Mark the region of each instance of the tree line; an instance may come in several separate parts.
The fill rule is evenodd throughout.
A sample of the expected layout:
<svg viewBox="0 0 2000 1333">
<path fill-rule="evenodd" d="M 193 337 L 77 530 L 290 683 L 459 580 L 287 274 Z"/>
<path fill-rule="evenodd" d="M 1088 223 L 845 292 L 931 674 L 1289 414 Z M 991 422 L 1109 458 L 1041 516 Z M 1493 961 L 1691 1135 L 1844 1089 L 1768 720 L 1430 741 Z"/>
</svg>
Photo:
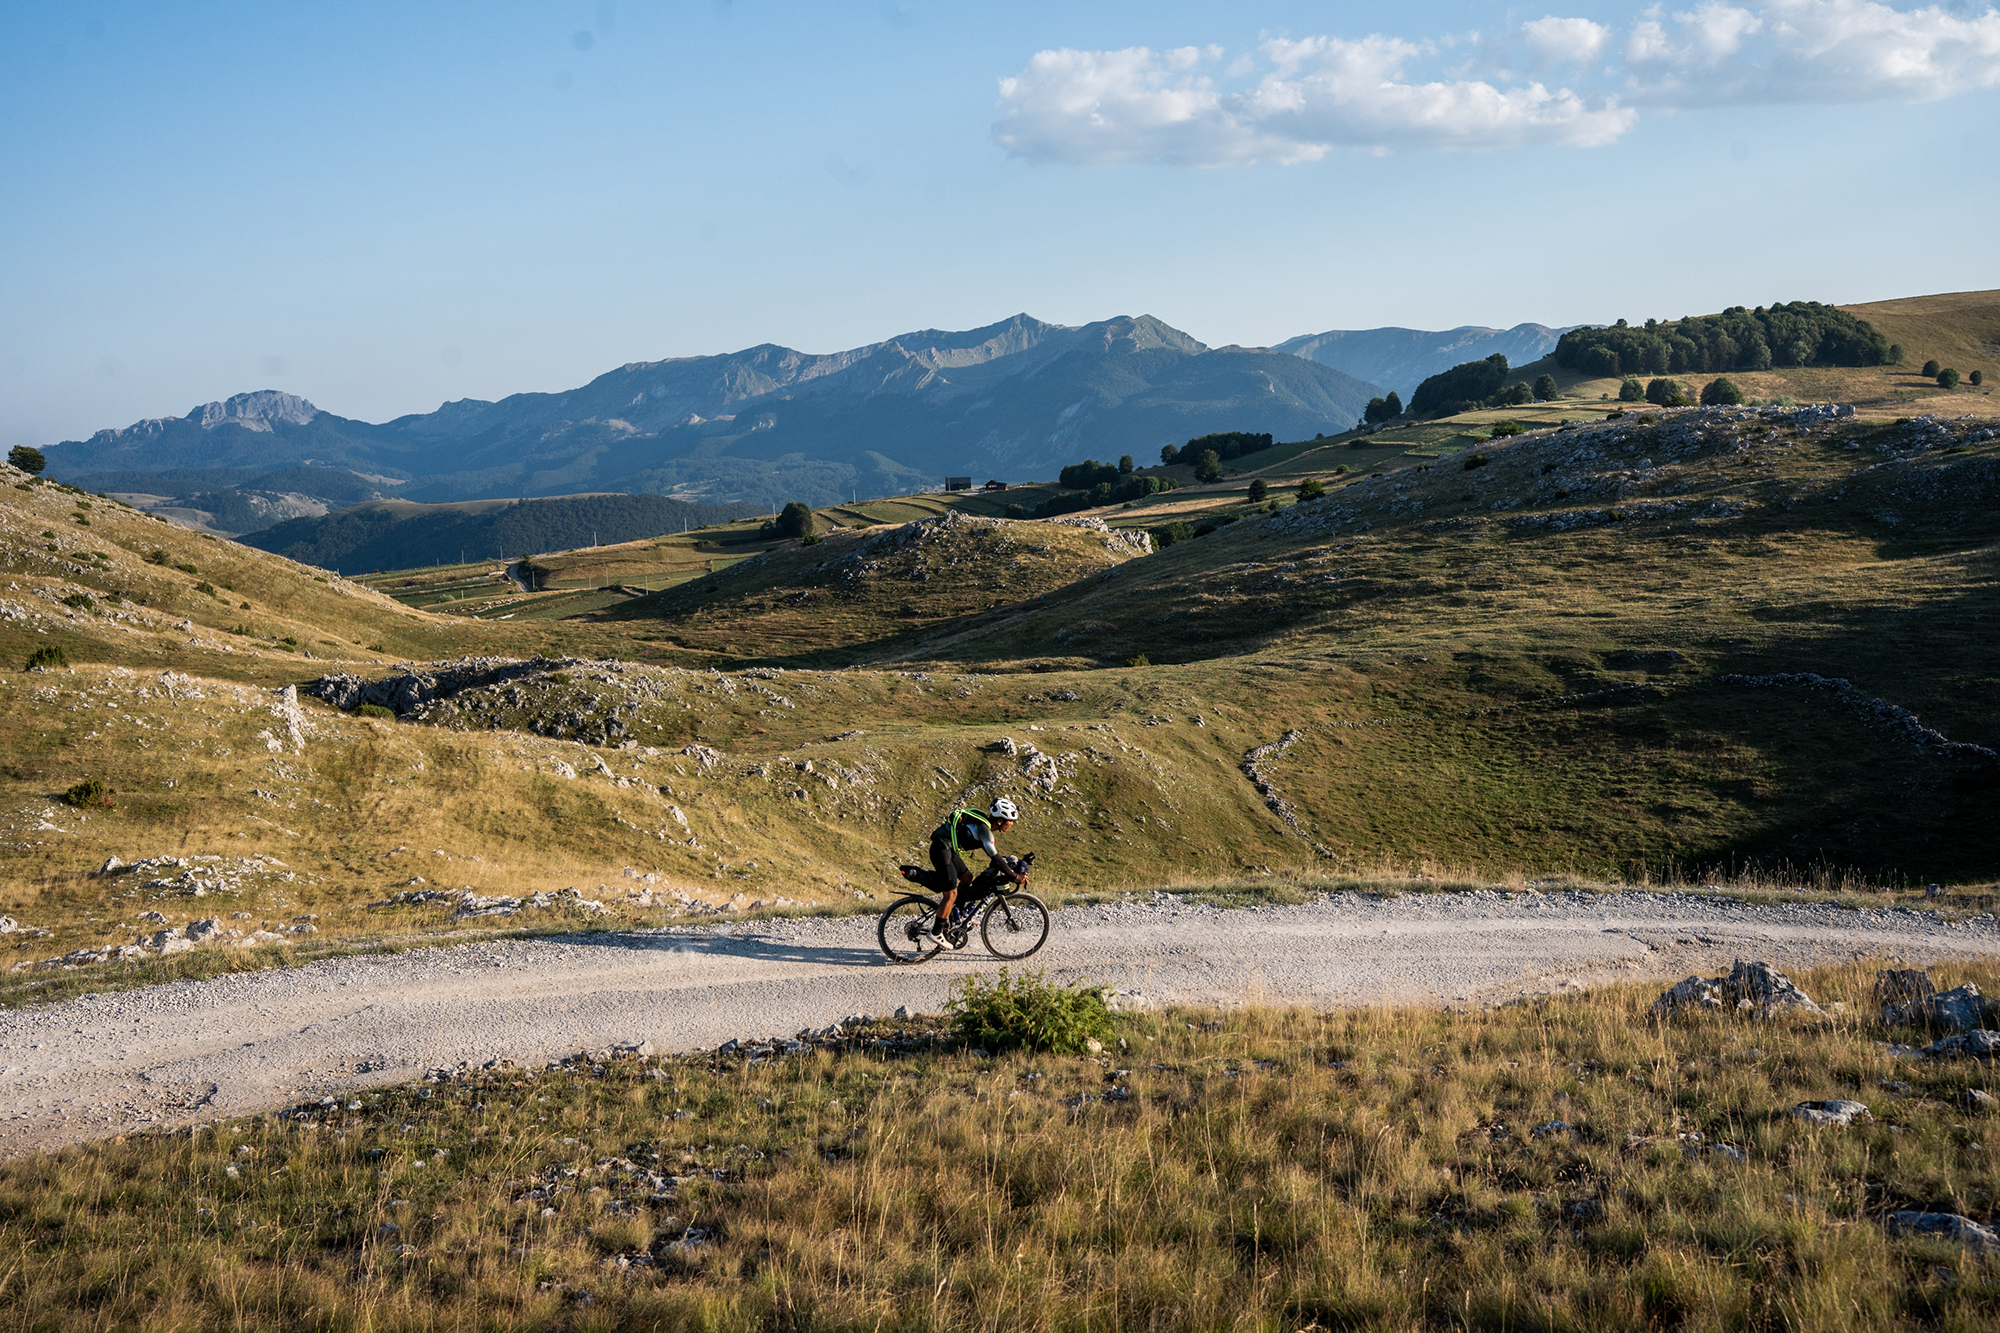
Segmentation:
<svg viewBox="0 0 2000 1333">
<path fill-rule="evenodd" d="M 1642 327 L 1631 327 L 1624 318 L 1610 326 L 1573 329 L 1560 337 L 1553 355 L 1558 365 L 1596 376 L 1649 375 L 1759 371 L 1788 366 L 1863 366 L 1893 364 L 1900 350 L 1865 321 L 1827 304 L 1803 301 L 1749 309 L 1735 305 L 1718 314 L 1667 321 L 1648 319 Z"/>
</svg>

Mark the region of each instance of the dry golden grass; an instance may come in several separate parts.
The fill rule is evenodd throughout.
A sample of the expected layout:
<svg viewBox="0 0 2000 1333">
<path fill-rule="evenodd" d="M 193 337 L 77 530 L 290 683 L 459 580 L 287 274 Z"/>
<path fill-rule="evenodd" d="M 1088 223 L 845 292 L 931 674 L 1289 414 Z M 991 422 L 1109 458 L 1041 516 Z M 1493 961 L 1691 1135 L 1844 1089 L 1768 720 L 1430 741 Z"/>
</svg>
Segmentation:
<svg viewBox="0 0 2000 1333">
<path fill-rule="evenodd" d="M 1414 1010 L 1176 1012 L 1127 1018 L 1106 1057 L 986 1056 L 916 1043 L 900 1054 L 871 1042 L 900 1024 L 864 1031 L 846 1048 L 471 1073 L 286 1114 L 77 1149 L 0 1165 L 0 1301 L 21 1330 L 138 1324 L 177 1329 L 703 1328 L 708 1329 L 1469 1329 L 1990 1327 L 2000 1315 L 2000 1277 L 1987 1259 L 1944 1242 L 1890 1237 L 1885 1215 L 1911 1206 L 1992 1221 L 1999 1182 L 1990 1114 L 1961 1103 L 1992 1080 L 1982 1066 L 1902 1060 L 1876 1044 L 1885 1033 L 1863 1015 L 1873 973 L 1860 963 L 1799 978 L 1820 1001 L 1846 1006 L 1824 1018 L 1762 1023 L 1728 1014 L 1655 1024 L 1648 990 L 1624 989 L 1475 1014 Z M 1841 1097 L 1869 1104 L 1874 1121 L 1818 1128 L 1786 1115 L 1797 1102 Z"/>
</svg>

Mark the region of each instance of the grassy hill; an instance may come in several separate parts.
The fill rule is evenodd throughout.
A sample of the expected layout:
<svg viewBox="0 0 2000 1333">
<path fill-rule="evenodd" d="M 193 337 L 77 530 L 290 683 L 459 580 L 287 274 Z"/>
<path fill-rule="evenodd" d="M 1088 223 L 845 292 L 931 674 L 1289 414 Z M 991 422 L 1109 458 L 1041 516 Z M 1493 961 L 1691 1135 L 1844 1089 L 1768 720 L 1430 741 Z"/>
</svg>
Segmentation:
<svg viewBox="0 0 2000 1333">
<path fill-rule="evenodd" d="M 320 517 L 292 519 L 249 534 L 241 540 L 249 545 L 351 575 L 464 561 L 468 554 L 506 560 L 526 552 L 567 550 L 607 542 L 616 544 L 730 520 L 758 512 L 753 506 L 692 503 L 658 495 L 608 493 L 525 500 L 492 500 L 431 504 L 389 499 L 363 503 Z"/>
<path fill-rule="evenodd" d="M 817 544 L 780 543 L 753 521 L 539 559 L 541 590 L 524 594 L 499 563 L 355 582 L 11 472 L 0 489 L 0 751 L 0 911 L 49 934 L 19 943 L 21 961 L 133 939 L 141 909 L 189 920 L 225 909 L 274 928 L 313 912 L 315 947 L 453 929 L 449 903 L 375 907 L 410 878 L 490 894 L 578 888 L 623 921 L 780 902 L 833 905 L 884 891 L 948 803 L 1008 793 L 1028 808 L 1016 844 L 1043 851 L 1051 893 L 1296 877 L 1730 877 L 1824 884 L 1983 883 L 1996 876 L 1994 660 L 1990 627 L 2000 616 L 2000 438 L 1989 418 L 1792 412 L 1626 412 L 1593 397 L 1296 443 L 1240 459 L 1223 479 L 1088 513 L 1111 529 L 971 517 L 1007 497 L 912 497 L 822 510 Z M 418 663 L 397 690 L 401 721 L 368 720 L 307 698 L 302 750 L 272 690 L 337 672 L 379 681 Z M 216 856 L 235 886 L 194 899 L 181 869 L 99 876 L 104 859 Z M 1176 530 L 1190 535 L 1149 556 L 1113 540 L 1118 529 Z M 69 671 L 13 672 L 45 644 L 67 649 Z M 95 778 L 110 804 L 63 805 L 62 793 Z M 470 656 L 495 660 L 475 671 L 425 666 Z M 1308 478 L 1331 493 L 1298 504 Z M 1527 433 L 1489 439 L 1510 418 Z"/>
</svg>

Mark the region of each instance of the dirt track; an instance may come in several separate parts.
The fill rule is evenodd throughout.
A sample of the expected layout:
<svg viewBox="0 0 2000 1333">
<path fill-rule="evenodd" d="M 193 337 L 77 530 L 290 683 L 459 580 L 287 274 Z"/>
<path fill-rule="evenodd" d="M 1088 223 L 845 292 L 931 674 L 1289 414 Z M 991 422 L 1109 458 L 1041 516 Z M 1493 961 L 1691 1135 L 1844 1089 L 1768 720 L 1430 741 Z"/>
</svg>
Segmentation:
<svg viewBox="0 0 2000 1333">
<path fill-rule="evenodd" d="M 872 918 L 772 922 L 493 943 L 354 958 L 83 999 L 0 1014 L 0 1156 L 144 1128 L 211 1120 L 500 1057 L 529 1064 L 620 1041 L 650 1039 L 661 1051 L 710 1046 L 732 1037 L 788 1035 L 859 1013 L 938 1010 L 954 978 L 998 965 L 976 947 L 918 967 L 893 967 L 875 949 Z M 1169 899 L 1060 912 L 1049 945 L 1031 961 L 1056 977 L 1112 984 L 1156 1003 L 1471 1004 L 1570 987 L 1721 971 L 1739 956 L 1793 968 L 1863 956 L 1920 964 L 2000 955 L 2000 922 L 1952 924 L 1912 911 L 1856 912 L 1818 905 L 1763 908 L 1682 895 L 1508 895 L 1484 893 L 1377 899 L 1344 894 L 1303 906 L 1221 910 Z"/>
</svg>

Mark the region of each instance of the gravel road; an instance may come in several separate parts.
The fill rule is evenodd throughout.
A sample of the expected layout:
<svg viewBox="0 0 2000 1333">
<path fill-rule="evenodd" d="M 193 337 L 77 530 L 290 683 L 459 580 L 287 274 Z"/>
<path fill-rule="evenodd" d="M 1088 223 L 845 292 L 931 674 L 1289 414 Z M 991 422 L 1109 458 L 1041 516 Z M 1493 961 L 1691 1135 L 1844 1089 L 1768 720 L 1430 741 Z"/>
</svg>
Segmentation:
<svg viewBox="0 0 2000 1333">
<path fill-rule="evenodd" d="M 913 967 L 888 965 L 875 947 L 873 918 L 778 921 L 474 944 L 316 962 L 306 966 L 167 985 L 0 1013 L 0 1155 L 262 1110 L 498 1057 L 526 1064 L 643 1038 L 662 1051 L 712 1046 L 733 1037 L 785 1036 L 860 1013 L 939 1010 L 954 979 L 999 966 L 977 947 Z M 2000 922 L 1952 923 L 1909 910 L 1853 911 L 1822 905 L 1761 907 L 1710 898 L 1659 894 L 1509 894 L 1489 892 L 1380 899 L 1343 893 L 1295 907 L 1211 908 L 1156 894 L 1152 900 L 1059 912 L 1049 945 L 1031 961 L 1055 978 L 1111 984 L 1157 1003 L 1474 1004 L 1604 983 L 1723 972 L 1739 956 L 1791 968 L 1868 956 L 1914 965 L 2000 956 Z"/>
</svg>

